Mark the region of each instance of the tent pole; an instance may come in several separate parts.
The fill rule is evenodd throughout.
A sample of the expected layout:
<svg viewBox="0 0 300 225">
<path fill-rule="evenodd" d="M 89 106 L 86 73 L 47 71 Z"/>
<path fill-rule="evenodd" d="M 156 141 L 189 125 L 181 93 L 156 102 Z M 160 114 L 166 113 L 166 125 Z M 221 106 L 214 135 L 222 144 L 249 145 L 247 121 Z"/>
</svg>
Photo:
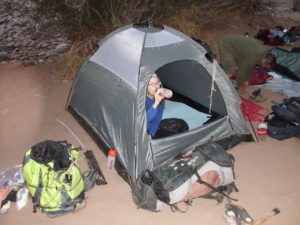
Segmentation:
<svg viewBox="0 0 300 225">
<path fill-rule="evenodd" d="M 259 143 L 259 140 L 256 133 L 253 125 L 249 115 L 244 104 L 245 103 L 241 103 L 242 106 L 245 112 L 250 124 L 255 137 L 257 143 Z"/>
</svg>

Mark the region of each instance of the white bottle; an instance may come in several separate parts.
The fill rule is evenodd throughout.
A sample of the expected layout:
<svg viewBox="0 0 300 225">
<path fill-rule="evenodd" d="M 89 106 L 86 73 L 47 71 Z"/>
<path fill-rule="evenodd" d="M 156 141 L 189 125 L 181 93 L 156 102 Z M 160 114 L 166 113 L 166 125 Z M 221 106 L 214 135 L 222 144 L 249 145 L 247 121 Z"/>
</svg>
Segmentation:
<svg viewBox="0 0 300 225">
<path fill-rule="evenodd" d="M 111 148 L 111 150 L 110 148 L 108 152 L 107 163 L 107 167 L 110 171 L 114 166 L 117 153 L 115 149 Z"/>
<path fill-rule="evenodd" d="M 265 141 L 267 138 L 267 131 L 268 129 L 267 124 L 266 122 L 262 122 L 258 124 L 257 129 L 258 137 L 260 141 Z"/>
<path fill-rule="evenodd" d="M 165 88 L 163 88 L 164 93 L 164 97 L 167 98 L 171 98 L 173 96 L 173 92 L 169 89 Z"/>
</svg>

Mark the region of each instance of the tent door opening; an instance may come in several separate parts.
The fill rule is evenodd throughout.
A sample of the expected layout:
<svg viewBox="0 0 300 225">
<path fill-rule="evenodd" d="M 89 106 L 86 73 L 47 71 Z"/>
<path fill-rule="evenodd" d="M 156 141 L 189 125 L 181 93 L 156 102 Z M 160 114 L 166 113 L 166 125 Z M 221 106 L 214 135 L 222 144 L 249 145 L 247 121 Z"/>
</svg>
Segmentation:
<svg viewBox="0 0 300 225">
<path fill-rule="evenodd" d="M 164 111 L 162 117 L 162 119 L 176 118 L 184 120 L 188 124 L 189 130 L 197 129 L 197 128 L 223 117 L 227 115 L 225 104 L 222 96 L 216 84 L 215 85 L 216 91 L 213 96 L 213 100 L 211 113 L 209 115 L 209 99 L 211 83 L 211 76 L 205 68 L 199 62 L 188 60 L 178 61 L 167 64 L 161 67 L 155 72 L 158 76 L 162 83 L 162 86 L 172 90 L 173 94 L 172 98 L 164 100 Z"/>
</svg>

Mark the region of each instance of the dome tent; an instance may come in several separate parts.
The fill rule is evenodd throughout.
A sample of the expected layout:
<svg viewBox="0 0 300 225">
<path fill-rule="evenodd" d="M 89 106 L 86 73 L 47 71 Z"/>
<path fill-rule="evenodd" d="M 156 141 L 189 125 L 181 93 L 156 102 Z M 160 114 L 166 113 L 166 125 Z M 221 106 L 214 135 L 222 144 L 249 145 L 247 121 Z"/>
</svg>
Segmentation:
<svg viewBox="0 0 300 225">
<path fill-rule="evenodd" d="M 190 150 L 197 146 L 214 140 L 227 148 L 231 147 L 240 142 L 253 140 L 240 111 L 241 100 L 222 69 L 217 64 L 215 70 L 215 90 L 211 102 L 209 98 L 214 62 L 203 47 L 191 38 L 167 26 L 159 27 L 148 25 L 143 26 L 127 25 L 116 30 L 108 35 L 99 43 L 99 47 L 94 54 L 88 57 L 81 67 L 75 79 L 70 96 L 69 107 L 87 126 L 92 132 L 96 138 L 101 140 L 107 146 L 115 148 L 118 153 L 118 159 L 134 181 L 144 169 L 153 169 L 160 166 L 167 160 L 179 154 Z M 150 139 L 147 133 L 147 122 L 145 105 L 148 82 L 154 72 L 159 76 L 163 84 L 182 96 L 195 104 L 200 105 L 207 111 L 211 103 L 212 118 L 204 124 L 183 133 L 159 139 Z"/>
</svg>

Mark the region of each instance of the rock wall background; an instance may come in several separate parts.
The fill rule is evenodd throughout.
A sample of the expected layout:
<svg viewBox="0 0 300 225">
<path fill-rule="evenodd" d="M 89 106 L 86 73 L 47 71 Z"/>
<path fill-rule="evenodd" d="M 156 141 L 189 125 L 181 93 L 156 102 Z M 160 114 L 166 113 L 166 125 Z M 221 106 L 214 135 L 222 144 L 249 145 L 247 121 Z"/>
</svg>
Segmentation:
<svg viewBox="0 0 300 225">
<path fill-rule="evenodd" d="M 50 12 L 43 14 L 38 14 L 37 5 L 35 2 L 28 0 L 0 0 L 0 61 L 1 63 L 14 62 L 20 62 L 25 64 L 32 63 L 36 64 L 39 63 L 53 63 L 60 54 L 66 52 L 70 47 L 70 42 L 68 39 L 64 28 L 59 21 L 59 15 L 56 15 L 55 12 Z"/>
<path fill-rule="evenodd" d="M 281 16 L 288 12 L 292 12 L 300 2 L 299 0 L 260 0 L 256 2 L 260 2 L 261 4 L 265 9 L 273 14 L 273 16 Z"/>
<path fill-rule="evenodd" d="M 54 63 L 61 55 L 69 50 L 72 44 L 68 37 L 68 33 L 66 27 L 63 26 L 61 16 L 53 10 L 49 10 L 41 13 L 36 2 L 32 0 L 0 0 L 0 63 L 19 62 L 25 64 Z M 275 16 L 281 15 L 291 11 L 298 6 L 300 7 L 300 0 L 253 0 L 253 2 L 259 2 L 260 8 L 257 9 L 265 13 L 269 13 Z"/>
</svg>

